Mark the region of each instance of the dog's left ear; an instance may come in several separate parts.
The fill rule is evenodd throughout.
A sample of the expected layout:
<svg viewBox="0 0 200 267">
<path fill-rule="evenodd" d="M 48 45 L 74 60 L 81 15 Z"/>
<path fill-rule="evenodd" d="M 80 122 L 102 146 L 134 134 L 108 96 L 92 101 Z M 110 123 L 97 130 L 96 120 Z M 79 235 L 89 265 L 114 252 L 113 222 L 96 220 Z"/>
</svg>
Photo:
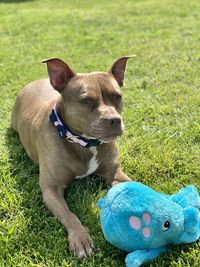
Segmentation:
<svg viewBox="0 0 200 267">
<path fill-rule="evenodd" d="M 110 71 L 110 72 L 114 77 L 115 79 L 118 83 L 120 87 L 124 85 L 123 84 L 125 73 L 126 66 L 127 60 L 133 57 L 135 57 L 135 55 L 130 55 L 132 56 L 125 56 L 121 58 L 118 59 L 113 65 Z"/>
<path fill-rule="evenodd" d="M 60 59 L 56 58 L 52 58 L 54 59 L 49 59 L 41 62 L 43 63 L 47 63 L 48 72 L 50 80 L 50 82 L 53 88 L 59 92 L 61 92 L 65 87 L 71 78 L 75 76 L 75 74 L 71 69 L 65 62 Z"/>
</svg>

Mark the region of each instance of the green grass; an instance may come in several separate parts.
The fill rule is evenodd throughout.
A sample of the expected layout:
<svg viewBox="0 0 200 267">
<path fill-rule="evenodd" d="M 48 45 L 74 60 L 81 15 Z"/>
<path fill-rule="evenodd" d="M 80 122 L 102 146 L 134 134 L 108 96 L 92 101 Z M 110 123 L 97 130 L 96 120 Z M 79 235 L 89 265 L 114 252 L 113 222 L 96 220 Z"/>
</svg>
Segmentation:
<svg viewBox="0 0 200 267">
<path fill-rule="evenodd" d="M 66 198 L 72 210 L 76 212 L 83 224 L 87 226 L 99 249 L 91 258 L 81 262 L 68 253 L 64 230 L 61 225 L 44 207 L 38 184 L 38 168 L 30 161 L 20 143 L 18 136 L 10 128 L 10 112 L 18 91 L 29 82 L 47 75 L 46 67 L 39 63 L 45 58 L 59 57 L 65 60 L 78 72 L 87 72 L 95 70 L 107 70 L 118 56 L 136 53 L 137 58 L 130 60 L 128 64 L 126 80 L 123 90 L 125 104 L 123 113 L 126 129 L 125 134 L 118 141 L 123 169 L 133 180 L 140 181 L 161 192 L 174 193 L 184 186 L 191 183 L 200 188 L 200 48 L 200 6 L 197 0 L 165 0 L 161 1 L 147 0 L 98 1 L 86 0 L 80 1 L 70 0 L 19 1 L 0 1 L 0 110 L 0 168 L 0 266 L 29 266 L 48 267 L 85 266 L 111 267 L 123 266 L 125 253 L 109 245 L 103 238 L 99 221 L 99 211 L 95 205 L 97 199 L 105 193 L 107 188 L 103 182 L 93 177 L 74 182 L 66 194 Z M 189 245 L 173 246 L 168 253 L 147 266 L 200 266 L 199 242 Z"/>
</svg>

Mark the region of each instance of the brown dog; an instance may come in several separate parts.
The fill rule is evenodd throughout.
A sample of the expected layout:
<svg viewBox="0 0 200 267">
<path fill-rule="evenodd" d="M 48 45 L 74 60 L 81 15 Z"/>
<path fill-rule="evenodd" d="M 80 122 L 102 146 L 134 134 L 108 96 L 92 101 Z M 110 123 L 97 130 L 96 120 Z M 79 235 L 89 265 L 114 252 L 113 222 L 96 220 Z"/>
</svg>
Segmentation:
<svg viewBox="0 0 200 267">
<path fill-rule="evenodd" d="M 120 165 L 119 156 L 115 140 L 123 132 L 123 124 L 120 114 L 122 107 L 121 93 L 119 87 L 123 86 L 124 75 L 127 61 L 130 57 L 123 57 L 116 61 L 109 72 L 94 72 L 87 74 L 75 74 L 68 65 L 59 59 L 51 59 L 46 61 L 50 80 L 46 79 L 34 81 L 21 90 L 16 100 L 12 113 L 12 126 L 19 134 L 20 139 L 27 153 L 32 160 L 39 165 L 40 176 L 39 181 L 44 201 L 49 210 L 56 216 L 68 231 L 69 247 L 72 252 L 76 253 L 80 258 L 90 256 L 93 245 L 93 241 L 75 214 L 70 211 L 63 197 L 64 191 L 70 182 L 76 178 L 80 178 L 88 175 L 94 173 L 102 177 L 111 185 L 121 181 L 131 180 L 121 171 Z"/>
</svg>

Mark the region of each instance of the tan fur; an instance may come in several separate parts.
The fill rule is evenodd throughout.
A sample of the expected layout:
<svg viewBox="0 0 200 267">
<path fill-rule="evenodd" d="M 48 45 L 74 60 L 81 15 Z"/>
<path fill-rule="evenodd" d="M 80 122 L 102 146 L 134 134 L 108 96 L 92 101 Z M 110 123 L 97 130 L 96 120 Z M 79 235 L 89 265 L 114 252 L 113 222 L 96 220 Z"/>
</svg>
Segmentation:
<svg viewBox="0 0 200 267">
<path fill-rule="evenodd" d="M 94 137 L 94 133 L 114 133 L 121 134 L 120 129 L 106 128 L 105 123 L 102 119 L 114 115 L 120 117 L 121 106 L 117 107 L 111 103 L 108 93 L 120 92 L 119 87 L 111 74 L 105 73 L 91 73 L 93 74 L 79 75 L 71 78 L 64 90 L 59 93 L 53 89 L 48 79 L 35 81 L 26 86 L 18 95 L 12 112 L 12 126 L 19 134 L 20 139 L 29 157 L 37 164 L 39 164 L 39 181 L 44 201 L 49 210 L 56 216 L 68 231 L 69 246 L 71 251 L 77 253 L 80 258 L 90 256 L 93 245 L 93 241 L 75 214 L 70 211 L 63 197 L 64 191 L 70 182 L 76 177 L 87 173 L 89 163 L 93 155 L 90 150 L 79 145 L 60 138 L 56 128 L 49 120 L 49 115 L 56 102 L 59 113 L 63 119 L 76 133 L 83 134 Z M 131 180 L 121 171 L 118 152 L 115 140 L 98 146 L 96 159 L 98 163 L 98 167 L 96 173 L 105 179 L 109 184 L 120 181 Z M 93 112 L 78 103 L 76 99 L 85 95 L 83 94 L 89 94 L 92 102 L 98 104 L 98 111 Z"/>
</svg>

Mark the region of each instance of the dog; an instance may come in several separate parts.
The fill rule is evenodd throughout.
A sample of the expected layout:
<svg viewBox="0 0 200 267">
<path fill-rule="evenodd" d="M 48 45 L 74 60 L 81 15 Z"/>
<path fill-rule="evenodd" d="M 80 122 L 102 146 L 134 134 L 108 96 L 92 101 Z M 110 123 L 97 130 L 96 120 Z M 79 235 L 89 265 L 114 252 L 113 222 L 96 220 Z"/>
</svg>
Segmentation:
<svg viewBox="0 0 200 267">
<path fill-rule="evenodd" d="M 69 250 L 80 258 L 84 258 L 91 255 L 94 244 L 92 239 L 76 215 L 70 211 L 64 198 L 64 192 L 67 187 L 74 179 L 84 177 L 94 173 L 103 178 L 111 186 L 123 181 L 130 181 L 129 177 L 121 171 L 119 155 L 115 140 L 123 131 L 123 124 L 121 116 L 122 106 L 122 96 L 120 88 L 123 84 L 127 60 L 131 57 L 125 56 L 117 60 L 108 72 L 94 72 L 83 74 L 77 74 L 63 61 L 57 58 L 50 59 L 42 62 L 47 64 L 49 78 L 33 81 L 20 91 L 16 99 L 12 112 L 12 126 L 14 130 L 18 132 L 21 141 L 29 157 L 37 164 L 39 164 L 39 182 L 44 202 L 53 215 L 56 216 L 68 232 Z"/>
</svg>

